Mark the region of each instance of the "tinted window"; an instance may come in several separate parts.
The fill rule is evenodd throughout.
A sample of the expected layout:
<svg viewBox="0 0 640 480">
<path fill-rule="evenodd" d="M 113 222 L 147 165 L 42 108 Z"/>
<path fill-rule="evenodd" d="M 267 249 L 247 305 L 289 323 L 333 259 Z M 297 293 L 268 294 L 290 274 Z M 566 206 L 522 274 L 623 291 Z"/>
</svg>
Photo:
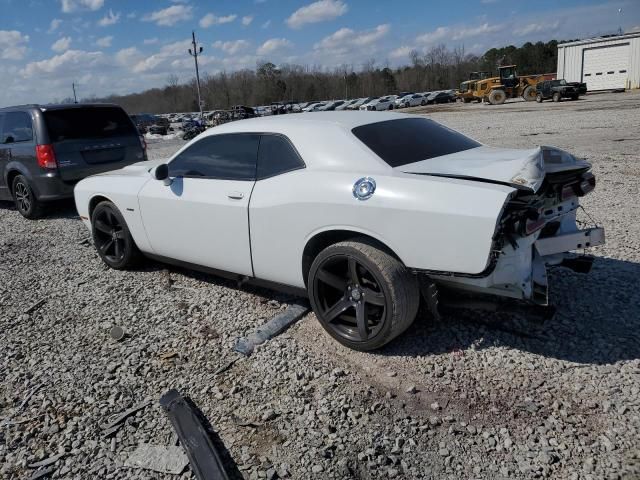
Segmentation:
<svg viewBox="0 0 640 480">
<path fill-rule="evenodd" d="M 129 135 L 138 135 L 137 131 L 127 114 L 119 107 L 88 107 L 86 108 L 75 108 L 55 110 L 45 110 L 43 114 L 49 133 L 50 141 L 54 143 L 66 140 L 89 139 L 103 139 Z"/>
<path fill-rule="evenodd" d="M 231 180 L 255 180 L 259 135 L 255 134 L 234 134 L 232 135 L 214 135 L 203 138 L 190 146 L 169 163 L 169 176 L 174 177 L 180 176 L 191 177 L 206 177 Z"/>
<path fill-rule="evenodd" d="M 289 141 L 285 137 L 277 135 L 263 135 L 260 141 L 258 159 L 258 171 L 257 178 L 261 179 L 274 176 L 300 168 L 304 168 L 304 163 Z"/>
<path fill-rule="evenodd" d="M 2 132 L 2 138 L 0 143 L 9 143 L 31 141 L 33 137 L 32 126 L 32 122 L 30 116 L 25 112 L 8 112 L 5 116 Z"/>
<path fill-rule="evenodd" d="M 463 135 L 429 119 L 417 118 L 392 120 L 368 124 L 357 127 L 352 130 L 353 134 L 383 160 L 392 167 L 396 167 L 481 146 L 481 144 Z"/>
</svg>

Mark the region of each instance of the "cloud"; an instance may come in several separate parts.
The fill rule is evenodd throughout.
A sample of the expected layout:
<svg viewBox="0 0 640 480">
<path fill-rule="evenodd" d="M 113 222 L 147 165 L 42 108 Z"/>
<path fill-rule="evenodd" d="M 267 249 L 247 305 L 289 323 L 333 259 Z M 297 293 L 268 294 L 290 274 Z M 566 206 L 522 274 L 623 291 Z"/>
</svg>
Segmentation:
<svg viewBox="0 0 640 480">
<path fill-rule="evenodd" d="M 547 23 L 531 23 L 514 29 L 514 34 L 517 36 L 524 36 L 536 33 L 556 31 L 560 25 L 560 21 L 556 20 L 555 22 Z"/>
<path fill-rule="evenodd" d="M 77 72 L 86 72 L 88 68 L 94 67 L 100 64 L 104 59 L 104 54 L 101 52 L 91 52 L 76 50 L 67 50 L 66 52 L 44 60 L 28 63 L 20 72 L 23 77 L 27 78 L 35 76 L 50 76 L 54 77 L 62 73 Z"/>
<path fill-rule="evenodd" d="M 270 27 L 272 22 L 271 20 L 266 20 L 261 26 L 262 29 L 266 29 Z"/>
<path fill-rule="evenodd" d="M 252 22 L 254 18 L 255 17 L 248 15 L 250 16 L 243 16 L 241 22 L 243 26 L 249 26 Z"/>
<path fill-rule="evenodd" d="M 170 7 L 153 12 L 144 16 L 142 21 L 153 22 L 159 26 L 172 26 L 179 22 L 188 20 L 192 18 L 192 7 L 180 4 L 181 5 L 174 5 Z"/>
<path fill-rule="evenodd" d="M 315 2 L 300 8 L 293 13 L 286 21 L 287 25 L 291 28 L 298 29 L 307 24 L 332 20 L 345 14 L 348 10 L 347 4 L 340 0 L 319 0 Z"/>
<path fill-rule="evenodd" d="M 137 17 L 137 13 L 135 12 L 131 12 L 126 15 L 127 20 L 128 19 L 135 19 Z"/>
<path fill-rule="evenodd" d="M 106 48 L 111 46 L 113 38 L 113 36 L 106 36 L 104 37 L 99 38 L 95 41 L 95 45 L 101 47 Z"/>
<path fill-rule="evenodd" d="M 62 22 L 62 20 L 58 19 L 54 19 L 52 20 L 51 20 L 49 29 L 46 32 L 50 34 L 56 31 L 58 29 Z"/>
<path fill-rule="evenodd" d="M 7 30 L 0 30 L 0 59 L 13 60 L 21 60 L 24 56 L 27 50 L 26 44 L 29 40 L 29 36 L 21 34 L 21 32 L 14 30 L 9 31 Z"/>
<path fill-rule="evenodd" d="M 119 12 L 115 15 L 111 9 L 110 9 L 107 15 L 106 15 L 97 22 L 99 26 L 104 27 L 116 24 L 119 20 L 121 16 Z"/>
<path fill-rule="evenodd" d="M 251 44 L 247 40 L 239 39 L 241 40 L 229 41 L 217 41 L 212 44 L 214 48 L 222 50 L 228 54 L 233 55 L 244 49 L 248 48 Z"/>
<path fill-rule="evenodd" d="M 126 66 L 132 67 L 139 63 L 145 56 L 135 47 L 127 47 L 129 48 L 122 49 L 117 52 L 114 57 L 116 62 L 121 65 Z"/>
<path fill-rule="evenodd" d="M 81 10 L 87 10 L 94 11 L 98 10 L 102 8 L 104 4 L 104 0 L 61 0 L 62 12 L 67 13 L 72 13 Z"/>
<path fill-rule="evenodd" d="M 344 54 L 355 49 L 366 47 L 370 47 L 389 33 L 391 27 L 387 24 L 382 24 L 371 30 L 359 31 L 355 31 L 349 28 L 343 28 L 317 42 L 314 46 L 314 50 L 326 52 L 333 54 Z"/>
<path fill-rule="evenodd" d="M 199 25 L 203 28 L 208 28 L 211 26 L 224 24 L 232 22 L 237 18 L 237 14 L 232 14 L 225 16 L 219 17 L 211 13 L 209 13 L 200 19 Z"/>
<path fill-rule="evenodd" d="M 471 27 L 467 26 L 457 26 L 455 27 L 441 26 L 430 32 L 419 35 L 416 39 L 417 42 L 423 44 L 432 44 L 446 40 L 451 40 L 456 41 L 488 34 L 497 33 L 502 31 L 505 29 L 505 25 L 500 24 L 492 25 L 486 22 L 480 25 Z"/>
<path fill-rule="evenodd" d="M 66 51 L 69 49 L 71 42 L 71 37 L 61 37 L 55 42 L 51 45 L 51 49 L 56 52 L 61 53 Z"/>
<path fill-rule="evenodd" d="M 392 50 L 389 54 L 389 56 L 394 59 L 398 59 L 405 60 L 408 58 L 410 53 L 414 50 L 413 48 L 409 46 L 404 45 Z"/>
<path fill-rule="evenodd" d="M 160 41 L 159 40 L 157 37 L 153 37 L 153 38 L 144 39 L 143 42 L 144 45 L 151 45 L 156 44 Z"/>
<path fill-rule="evenodd" d="M 269 55 L 290 47 L 293 46 L 292 42 L 284 38 L 273 38 L 264 42 L 257 50 L 257 55 Z"/>
</svg>

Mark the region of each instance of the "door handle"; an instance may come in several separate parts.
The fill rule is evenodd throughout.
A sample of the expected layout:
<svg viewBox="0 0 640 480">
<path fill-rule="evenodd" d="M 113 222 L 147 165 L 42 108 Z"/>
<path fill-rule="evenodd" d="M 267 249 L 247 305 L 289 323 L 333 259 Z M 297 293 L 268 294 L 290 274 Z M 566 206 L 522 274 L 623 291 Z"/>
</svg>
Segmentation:
<svg viewBox="0 0 640 480">
<path fill-rule="evenodd" d="M 242 192 L 232 192 L 228 193 L 228 198 L 230 199 L 239 200 L 243 199 L 244 195 Z"/>
</svg>

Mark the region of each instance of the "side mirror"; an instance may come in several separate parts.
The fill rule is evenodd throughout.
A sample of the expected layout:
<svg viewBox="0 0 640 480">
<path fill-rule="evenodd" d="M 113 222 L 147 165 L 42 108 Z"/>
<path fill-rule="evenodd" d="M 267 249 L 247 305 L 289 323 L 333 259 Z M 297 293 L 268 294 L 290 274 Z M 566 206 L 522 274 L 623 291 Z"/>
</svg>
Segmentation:
<svg viewBox="0 0 640 480">
<path fill-rule="evenodd" d="M 155 168 L 154 175 L 155 179 L 161 181 L 166 185 L 170 185 L 171 184 L 171 180 L 169 176 L 169 169 L 167 164 L 160 164 Z"/>
</svg>

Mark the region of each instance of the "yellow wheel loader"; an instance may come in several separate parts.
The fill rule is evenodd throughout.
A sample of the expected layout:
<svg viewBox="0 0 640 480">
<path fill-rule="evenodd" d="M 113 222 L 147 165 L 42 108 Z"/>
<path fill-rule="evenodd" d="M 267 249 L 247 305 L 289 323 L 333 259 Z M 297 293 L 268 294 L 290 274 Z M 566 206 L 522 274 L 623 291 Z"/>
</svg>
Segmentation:
<svg viewBox="0 0 640 480">
<path fill-rule="evenodd" d="M 547 77 L 540 75 L 518 76 L 515 65 L 499 67 L 499 76 L 483 79 L 476 82 L 471 94 L 477 101 L 485 101 L 492 105 L 498 105 L 502 104 L 509 98 L 516 98 L 521 97 L 527 101 L 534 101 L 536 97 L 535 85 Z"/>
</svg>

